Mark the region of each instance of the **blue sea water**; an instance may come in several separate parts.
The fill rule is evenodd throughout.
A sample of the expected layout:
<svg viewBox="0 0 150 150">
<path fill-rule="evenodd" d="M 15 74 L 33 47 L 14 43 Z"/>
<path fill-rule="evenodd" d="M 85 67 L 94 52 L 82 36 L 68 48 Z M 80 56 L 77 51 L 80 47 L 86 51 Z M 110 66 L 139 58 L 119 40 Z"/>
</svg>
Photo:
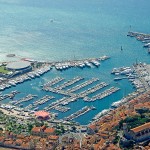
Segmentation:
<svg viewBox="0 0 150 150">
<path fill-rule="evenodd" d="M 132 38 L 126 36 L 129 30 L 147 33 L 150 32 L 149 8 L 150 4 L 150 0 L 125 0 L 127 1 L 119 0 L 43 0 L 0 0 L 0 61 L 7 61 L 6 54 L 10 53 L 14 53 L 21 57 L 54 61 L 57 60 L 78 59 L 92 57 L 98 57 L 104 55 L 109 55 L 111 59 L 102 63 L 99 68 L 85 68 L 82 70 L 78 68 L 74 68 L 61 72 L 54 70 L 37 79 L 23 83 L 5 91 L 6 93 L 12 90 L 18 89 L 19 90 L 26 95 L 30 93 L 37 94 L 41 97 L 48 93 L 40 92 L 40 84 L 57 76 L 63 77 L 67 80 L 77 76 L 83 76 L 86 80 L 93 77 L 97 77 L 113 86 L 121 87 L 120 91 L 100 101 L 97 101 L 91 104 L 86 103 L 82 100 L 68 105 L 72 109 L 68 112 L 59 114 L 58 118 L 62 118 L 78 110 L 86 105 L 92 105 L 96 106 L 97 110 L 88 113 L 74 120 L 86 125 L 96 113 L 104 109 L 109 108 L 111 104 L 134 90 L 129 82 L 126 80 L 121 81 L 117 84 L 113 81 L 113 77 L 110 73 L 113 67 L 130 66 L 137 60 L 140 62 L 145 62 L 149 63 L 149 56 L 144 48 L 142 43 Z M 62 97 L 58 95 L 55 95 L 57 100 Z M 119 51 L 122 45 L 124 51 Z"/>
</svg>

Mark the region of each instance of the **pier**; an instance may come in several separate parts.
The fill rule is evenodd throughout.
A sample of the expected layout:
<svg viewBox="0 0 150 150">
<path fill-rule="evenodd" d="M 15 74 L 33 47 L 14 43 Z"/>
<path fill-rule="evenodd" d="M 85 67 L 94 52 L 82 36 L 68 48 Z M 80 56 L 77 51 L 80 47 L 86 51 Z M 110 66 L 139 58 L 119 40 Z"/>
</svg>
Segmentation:
<svg viewBox="0 0 150 150">
<path fill-rule="evenodd" d="M 16 91 L 12 91 L 8 94 L 1 95 L 3 94 L 1 92 L 0 97 L 0 101 L 4 100 L 8 98 L 13 99 L 14 98 L 16 94 L 20 93 L 21 92 L 14 90 Z"/>
<path fill-rule="evenodd" d="M 137 32 L 128 32 L 127 36 L 134 37 L 139 41 L 140 41 L 145 44 L 142 46 L 145 48 L 150 48 L 150 34 L 141 33 Z"/>
<path fill-rule="evenodd" d="M 84 79 L 85 78 L 80 77 L 76 77 L 68 81 L 63 83 L 62 85 L 57 85 L 59 86 L 55 87 L 55 89 L 60 90 L 61 90 L 76 83 Z"/>
<path fill-rule="evenodd" d="M 150 34 L 141 33 L 137 32 L 128 32 L 127 36 L 134 37 L 135 37 L 139 40 L 150 40 Z"/>
<path fill-rule="evenodd" d="M 76 87 L 73 87 L 67 90 L 67 92 L 74 92 L 81 89 L 82 88 L 83 88 L 97 81 L 99 81 L 99 79 L 97 78 L 93 78 L 80 84 L 75 86 Z"/>
<path fill-rule="evenodd" d="M 98 84 L 93 87 L 86 90 L 78 94 L 82 97 L 86 97 L 86 96 L 95 92 L 109 85 L 110 84 L 104 83 L 106 82 L 102 82 Z"/>
<path fill-rule="evenodd" d="M 68 96 L 73 97 L 77 95 L 72 93 L 71 93 L 64 90 L 58 90 L 54 88 L 50 87 L 45 87 L 43 88 L 42 89 L 42 90 L 46 90 L 45 91 L 54 93 L 59 94 L 66 96 Z"/>
<path fill-rule="evenodd" d="M 43 87 L 46 87 L 55 85 L 64 80 L 64 78 L 58 77 L 55 78 L 48 82 L 43 85 Z"/>
<path fill-rule="evenodd" d="M 118 91 L 119 90 L 121 89 L 116 87 L 112 87 L 109 89 L 105 90 L 105 91 L 100 93 L 96 95 L 91 98 L 87 97 L 84 98 L 84 101 L 90 102 L 103 99 L 104 98 Z"/>
<path fill-rule="evenodd" d="M 98 67 L 100 64 L 100 62 L 106 60 L 110 58 L 109 56 L 104 55 L 104 56 L 97 58 L 89 58 L 76 60 L 72 60 L 57 62 L 45 62 L 51 65 L 53 67 L 58 70 L 63 70 L 73 67 L 78 67 L 82 68 L 86 66 L 91 67 L 92 64 Z"/>
<path fill-rule="evenodd" d="M 93 109 L 95 108 L 93 106 L 89 107 L 90 106 L 86 106 L 76 112 L 67 117 L 66 117 L 62 120 L 69 121 L 70 121 L 82 115 L 83 115 Z"/>
<path fill-rule="evenodd" d="M 52 96 L 47 95 L 38 100 L 34 102 L 33 101 L 33 106 L 36 107 L 36 106 L 44 104 L 50 100 L 54 99 L 54 97 Z"/>
<path fill-rule="evenodd" d="M 64 101 L 67 99 L 68 99 L 68 97 L 64 97 L 60 99 L 55 101 L 56 102 L 53 102 L 46 107 L 45 106 L 44 110 L 48 111 L 59 105 Z"/>
<path fill-rule="evenodd" d="M 52 109 L 55 109 L 57 106 L 62 105 L 66 105 L 70 103 L 71 102 L 77 101 L 76 100 L 80 97 L 64 97 L 60 99 L 55 101 L 56 102 L 53 102 L 44 109 L 47 111 L 48 111 Z"/>
<path fill-rule="evenodd" d="M 68 107 L 61 106 L 57 106 L 52 109 L 54 109 L 60 112 L 64 112 L 62 113 L 69 111 L 71 109 Z"/>
<path fill-rule="evenodd" d="M 30 95 L 25 96 L 27 97 L 21 98 L 21 99 L 16 101 L 13 105 L 17 105 L 21 103 L 29 101 L 38 96 L 36 95 L 28 94 Z"/>
</svg>

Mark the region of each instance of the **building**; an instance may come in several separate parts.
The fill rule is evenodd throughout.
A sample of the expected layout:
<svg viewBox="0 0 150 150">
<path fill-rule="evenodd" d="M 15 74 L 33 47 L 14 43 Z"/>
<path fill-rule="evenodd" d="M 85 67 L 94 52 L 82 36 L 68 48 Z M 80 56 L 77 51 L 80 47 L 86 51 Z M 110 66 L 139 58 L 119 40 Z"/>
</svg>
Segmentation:
<svg viewBox="0 0 150 150">
<path fill-rule="evenodd" d="M 40 120 L 45 120 L 49 119 L 50 116 L 48 112 L 44 111 L 37 111 L 36 113 L 35 111 L 35 116 Z"/>
<path fill-rule="evenodd" d="M 41 126 L 43 127 L 36 127 L 32 128 L 31 133 L 34 137 L 35 136 L 46 137 L 51 135 L 55 135 L 55 129 L 53 128 L 46 128 L 46 126 Z"/>
<path fill-rule="evenodd" d="M 15 62 L 11 62 L 6 65 L 6 69 L 12 71 L 19 71 L 20 73 L 24 73 L 32 70 L 31 63 L 27 61 L 17 61 Z"/>
<path fill-rule="evenodd" d="M 129 130 L 128 131 L 127 126 L 125 123 L 123 126 L 124 134 L 127 139 L 134 140 L 136 142 L 140 142 L 150 139 L 150 122 L 146 123 L 142 125 L 135 128 Z"/>
</svg>

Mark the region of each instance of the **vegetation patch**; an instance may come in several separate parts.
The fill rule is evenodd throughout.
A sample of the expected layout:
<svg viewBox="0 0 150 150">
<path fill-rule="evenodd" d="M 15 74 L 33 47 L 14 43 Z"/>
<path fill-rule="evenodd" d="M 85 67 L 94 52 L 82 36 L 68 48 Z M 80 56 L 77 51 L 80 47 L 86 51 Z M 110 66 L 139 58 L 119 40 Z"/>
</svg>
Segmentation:
<svg viewBox="0 0 150 150">
<path fill-rule="evenodd" d="M 11 71 L 9 71 L 4 67 L 6 66 L 0 66 L 0 73 L 6 74 L 10 72 Z"/>
</svg>

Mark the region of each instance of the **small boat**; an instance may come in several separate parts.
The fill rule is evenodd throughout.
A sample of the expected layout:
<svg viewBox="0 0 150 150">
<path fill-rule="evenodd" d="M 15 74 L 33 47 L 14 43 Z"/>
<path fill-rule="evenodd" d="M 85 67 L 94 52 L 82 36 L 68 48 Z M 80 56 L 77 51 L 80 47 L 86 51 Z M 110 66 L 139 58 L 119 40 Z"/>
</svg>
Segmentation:
<svg viewBox="0 0 150 150">
<path fill-rule="evenodd" d="M 150 45 L 150 43 L 148 43 L 143 46 L 145 47 L 149 47 Z"/>
<path fill-rule="evenodd" d="M 150 49 L 149 47 L 148 52 L 150 55 Z"/>
<path fill-rule="evenodd" d="M 114 78 L 114 81 L 122 80 L 122 78 L 121 78 L 117 77 L 119 78 Z"/>
<path fill-rule="evenodd" d="M 123 47 L 121 45 L 121 51 L 123 51 Z"/>
</svg>

